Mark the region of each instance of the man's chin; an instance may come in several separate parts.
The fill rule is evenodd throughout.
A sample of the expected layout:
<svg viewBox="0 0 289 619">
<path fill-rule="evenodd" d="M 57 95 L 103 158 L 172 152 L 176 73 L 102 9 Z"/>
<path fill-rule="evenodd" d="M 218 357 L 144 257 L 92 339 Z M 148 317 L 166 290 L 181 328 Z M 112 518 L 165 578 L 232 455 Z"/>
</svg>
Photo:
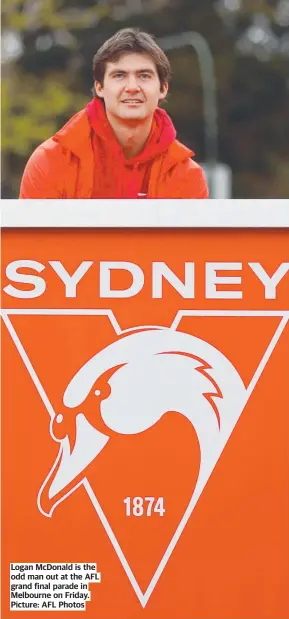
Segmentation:
<svg viewBox="0 0 289 619">
<path fill-rule="evenodd" d="M 132 120 L 138 120 L 136 119 L 142 120 L 148 117 L 149 115 L 147 111 L 147 110 L 142 109 L 135 107 L 137 108 L 130 108 L 124 109 L 119 111 L 119 117 L 123 119 Z"/>
</svg>

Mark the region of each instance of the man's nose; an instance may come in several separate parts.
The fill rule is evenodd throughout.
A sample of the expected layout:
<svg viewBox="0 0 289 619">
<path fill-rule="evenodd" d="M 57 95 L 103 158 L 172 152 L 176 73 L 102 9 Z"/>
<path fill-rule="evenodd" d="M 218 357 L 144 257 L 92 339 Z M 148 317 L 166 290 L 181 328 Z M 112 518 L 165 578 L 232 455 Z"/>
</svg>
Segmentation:
<svg viewBox="0 0 289 619">
<path fill-rule="evenodd" d="M 128 77 L 128 78 L 125 89 L 128 91 L 136 91 L 140 90 L 137 79 L 135 76 L 132 75 Z"/>
</svg>

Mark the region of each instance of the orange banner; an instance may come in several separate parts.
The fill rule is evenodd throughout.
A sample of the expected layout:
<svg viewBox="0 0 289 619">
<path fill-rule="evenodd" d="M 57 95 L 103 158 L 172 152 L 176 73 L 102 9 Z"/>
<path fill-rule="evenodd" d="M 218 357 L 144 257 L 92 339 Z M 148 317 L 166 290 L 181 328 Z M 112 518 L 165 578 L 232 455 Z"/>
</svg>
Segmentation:
<svg viewBox="0 0 289 619">
<path fill-rule="evenodd" d="M 276 230 L 16 230 L 4 230 L 2 244 L 2 549 L 2 618 L 7 619 L 25 611 L 25 617 L 80 617 L 114 619 L 288 619 L 289 613 L 289 393 L 288 389 L 289 311 L 289 272 L 288 231 Z"/>
</svg>

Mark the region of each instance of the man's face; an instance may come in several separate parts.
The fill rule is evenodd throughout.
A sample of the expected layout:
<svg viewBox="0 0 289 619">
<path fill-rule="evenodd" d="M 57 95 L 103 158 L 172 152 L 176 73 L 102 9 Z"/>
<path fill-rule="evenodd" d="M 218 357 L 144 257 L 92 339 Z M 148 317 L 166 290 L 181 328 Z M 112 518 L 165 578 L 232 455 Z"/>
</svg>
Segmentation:
<svg viewBox="0 0 289 619">
<path fill-rule="evenodd" d="M 152 116 L 158 104 L 159 100 L 166 96 L 168 88 L 168 84 L 164 84 L 162 91 L 156 67 L 151 57 L 144 53 L 125 53 L 115 62 L 107 62 L 104 78 L 103 87 L 99 82 L 95 82 L 95 87 L 97 95 L 103 98 L 107 113 L 124 120 L 143 120 Z"/>
</svg>

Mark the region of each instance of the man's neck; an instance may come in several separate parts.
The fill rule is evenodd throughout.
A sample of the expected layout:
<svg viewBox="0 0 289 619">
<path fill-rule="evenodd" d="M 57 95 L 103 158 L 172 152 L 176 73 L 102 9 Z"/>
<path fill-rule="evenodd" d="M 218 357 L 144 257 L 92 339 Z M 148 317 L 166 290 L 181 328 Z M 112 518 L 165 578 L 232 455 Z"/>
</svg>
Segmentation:
<svg viewBox="0 0 289 619">
<path fill-rule="evenodd" d="M 123 122 L 107 112 L 107 117 L 110 124 L 123 151 L 125 158 L 129 159 L 138 155 L 143 149 L 151 131 L 152 122 L 152 118 L 146 119 L 140 123 L 139 121 L 123 121 Z"/>
</svg>

